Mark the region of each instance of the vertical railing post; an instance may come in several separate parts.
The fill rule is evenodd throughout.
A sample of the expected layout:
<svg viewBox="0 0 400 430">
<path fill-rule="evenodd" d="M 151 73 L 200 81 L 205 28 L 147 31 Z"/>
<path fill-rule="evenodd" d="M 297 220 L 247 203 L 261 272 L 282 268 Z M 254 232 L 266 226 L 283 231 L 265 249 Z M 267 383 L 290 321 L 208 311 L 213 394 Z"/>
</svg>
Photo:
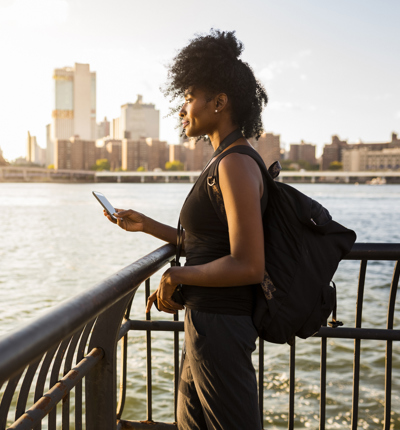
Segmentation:
<svg viewBox="0 0 400 430">
<path fill-rule="evenodd" d="M 390 430 L 391 412 L 391 401 L 392 379 L 392 364 L 393 342 L 389 340 L 386 342 L 385 365 L 385 398 L 384 421 L 384 430 Z M 391 286 L 390 293 L 387 316 L 387 329 L 393 329 L 396 298 L 400 274 L 400 262 L 398 261 L 395 266 Z"/>
<path fill-rule="evenodd" d="M 147 421 L 152 421 L 152 358 L 151 351 L 152 353 L 151 336 L 151 331 L 147 329 L 146 334 L 146 371 L 147 377 L 146 381 L 147 407 Z M 148 299 L 150 295 L 150 279 L 145 280 L 145 299 L 146 305 Z M 151 321 L 151 316 L 150 312 L 146 314 L 146 321 Z"/>
<path fill-rule="evenodd" d="M 124 314 L 128 304 L 134 293 L 124 297 L 97 318 L 89 344 L 89 351 L 93 348 L 102 348 L 104 352 L 104 357 L 90 372 L 86 377 L 85 388 L 86 386 L 86 428 L 100 430 L 116 430 L 117 421 L 116 382 L 116 353 L 119 336 L 118 336 Z"/>
<path fill-rule="evenodd" d="M 358 426 L 358 418 L 359 390 L 360 366 L 361 339 L 355 339 L 354 344 L 354 353 L 353 376 L 353 388 L 352 411 L 352 419 L 351 430 L 357 430 Z M 362 322 L 362 314 L 364 291 L 365 280 L 367 264 L 367 260 L 361 261 L 358 287 L 356 309 L 356 320 L 355 324 L 356 328 L 361 328 Z"/>
</svg>

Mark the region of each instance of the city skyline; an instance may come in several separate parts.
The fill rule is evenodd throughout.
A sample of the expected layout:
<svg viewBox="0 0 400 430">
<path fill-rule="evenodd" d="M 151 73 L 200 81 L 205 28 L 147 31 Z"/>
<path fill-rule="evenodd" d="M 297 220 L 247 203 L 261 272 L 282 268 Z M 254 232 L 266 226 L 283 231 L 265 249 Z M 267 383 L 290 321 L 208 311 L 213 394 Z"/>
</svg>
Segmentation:
<svg viewBox="0 0 400 430">
<path fill-rule="evenodd" d="M 176 118 L 166 118 L 169 105 L 159 90 L 166 78 L 165 65 L 195 32 L 206 32 L 212 27 L 237 31 L 237 36 L 246 45 L 242 59 L 249 62 L 267 90 L 270 100 L 263 117 L 265 131 L 281 135 L 281 140 L 288 150 L 289 145 L 303 140 L 317 145 L 317 156 L 321 153 L 323 145 L 329 143 L 333 134 L 351 142 L 387 141 L 391 133 L 400 131 L 400 83 L 397 77 L 400 60 L 396 54 L 400 49 L 396 23 L 400 10 L 400 4 L 394 1 L 339 1 L 334 3 L 306 0 L 300 3 L 293 0 L 280 2 L 252 0 L 245 5 L 237 0 L 230 2 L 230 13 L 224 13 L 224 5 L 205 0 L 201 9 L 190 3 L 181 8 L 178 3 L 154 1 L 136 6 L 131 2 L 121 0 L 117 8 L 111 8 L 108 2 L 89 0 L 83 4 L 75 0 L 39 0 L 34 3 L 24 0 L 3 0 L 0 5 L 0 35 L 4 65 L 0 72 L 0 80 L 5 83 L 0 110 L 0 147 L 8 160 L 25 154 L 26 135 L 29 130 L 43 149 L 46 145 L 46 124 L 50 123 L 53 101 L 51 78 L 54 69 L 77 63 L 87 63 L 97 74 L 97 123 L 106 116 L 109 120 L 118 117 L 122 105 L 135 102 L 137 93 L 160 110 L 160 139 L 175 144 L 179 141 Z M 213 14 L 208 13 L 213 6 Z"/>
</svg>

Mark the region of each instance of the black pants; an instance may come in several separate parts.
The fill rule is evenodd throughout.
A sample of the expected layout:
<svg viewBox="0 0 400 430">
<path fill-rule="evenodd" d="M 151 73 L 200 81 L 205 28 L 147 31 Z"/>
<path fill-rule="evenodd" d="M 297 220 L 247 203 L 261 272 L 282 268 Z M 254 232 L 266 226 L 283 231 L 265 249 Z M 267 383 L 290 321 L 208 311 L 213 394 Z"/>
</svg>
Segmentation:
<svg viewBox="0 0 400 430">
<path fill-rule="evenodd" d="M 261 430 L 261 424 L 258 406 L 257 385 L 255 373 L 250 354 L 254 351 L 257 334 L 250 316 L 237 316 L 205 313 L 187 309 L 185 316 L 185 343 L 182 353 L 178 399 L 178 430 Z"/>
</svg>

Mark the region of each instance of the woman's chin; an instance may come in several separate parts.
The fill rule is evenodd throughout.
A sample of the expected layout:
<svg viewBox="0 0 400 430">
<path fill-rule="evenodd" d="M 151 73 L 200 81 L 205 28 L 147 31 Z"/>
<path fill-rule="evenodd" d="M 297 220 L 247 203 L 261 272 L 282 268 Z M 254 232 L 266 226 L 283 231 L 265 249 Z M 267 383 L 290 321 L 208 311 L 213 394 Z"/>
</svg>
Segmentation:
<svg viewBox="0 0 400 430">
<path fill-rule="evenodd" d="M 187 129 L 185 129 L 185 133 L 188 138 L 198 137 L 197 136 L 197 135 L 189 130 Z"/>
</svg>

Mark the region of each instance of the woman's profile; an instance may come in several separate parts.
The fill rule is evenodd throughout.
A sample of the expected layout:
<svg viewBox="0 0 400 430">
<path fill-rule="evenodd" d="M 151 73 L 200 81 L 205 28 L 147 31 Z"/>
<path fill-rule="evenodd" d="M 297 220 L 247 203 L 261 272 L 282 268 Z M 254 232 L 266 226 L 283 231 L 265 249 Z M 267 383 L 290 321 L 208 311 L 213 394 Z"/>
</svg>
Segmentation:
<svg viewBox="0 0 400 430">
<path fill-rule="evenodd" d="M 261 112 L 267 101 L 267 95 L 248 64 L 239 59 L 244 47 L 233 32 L 211 30 L 210 34 L 197 36 L 177 54 L 169 68 L 165 94 L 173 100 L 183 100 L 178 111 L 186 136 L 194 138 L 208 136 L 215 152 L 213 158 L 200 176 L 184 204 L 180 214 L 180 221 L 184 229 L 185 267 L 170 267 L 163 275 L 158 289 L 149 297 L 147 312 L 156 300 L 159 310 L 169 313 L 185 308 L 185 342 L 182 353 L 178 399 L 178 430 L 210 429 L 239 430 L 262 429 L 258 406 L 257 385 L 251 355 L 255 348 L 257 333 L 251 318 L 256 286 L 263 281 L 265 261 L 262 216 L 267 204 L 266 182 L 255 160 L 250 156 L 235 152 L 235 146 L 251 146 L 247 139 L 251 137 L 258 138 L 262 132 Z M 170 227 L 133 210 L 117 210 L 118 226 L 128 231 L 142 231 L 173 244 L 177 243 L 177 228 Z M 221 211 L 226 215 L 226 223 L 221 221 L 210 200 L 207 181 L 210 168 L 222 152 L 231 151 L 219 163 L 218 170 Z M 178 284 L 183 284 L 182 292 L 184 307 L 170 298 Z"/>
</svg>

